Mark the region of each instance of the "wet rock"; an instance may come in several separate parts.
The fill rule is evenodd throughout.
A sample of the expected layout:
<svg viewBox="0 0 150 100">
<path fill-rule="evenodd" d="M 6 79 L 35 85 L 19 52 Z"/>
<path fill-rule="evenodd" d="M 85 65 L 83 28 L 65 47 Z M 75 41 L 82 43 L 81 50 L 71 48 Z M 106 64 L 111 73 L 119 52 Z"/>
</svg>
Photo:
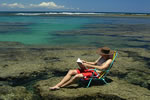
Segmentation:
<svg viewBox="0 0 150 100">
<path fill-rule="evenodd" d="M 60 58 L 56 57 L 46 57 L 43 59 L 47 62 L 57 62 L 61 61 Z"/>
<path fill-rule="evenodd" d="M 21 85 L 26 83 L 30 83 L 29 82 L 34 80 L 39 79 L 47 75 L 47 72 L 43 71 L 39 71 L 41 72 L 36 72 L 28 73 L 22 72 L 18 75 L 20 76 L 12 76 L 4 77 L 0 77 L 0 82 L 4 83 L 5 82 L 6 83 L 7 81 L 7 85 L 16 86 Z"/>
<path fill-rule="evenodd" d="M 71 57 L 71 58 L 76 56 L 65 56 L 67 57 Z"/>
<path fill-rule="evenodd" d="M 1 49 L 0 50 L 4 50 L 5 49 L 6 50 L 10 48 L 20 47 L 24 47 L 25 45 L 19 42 L 6 42 L 8 41 L 4 42 L 1 41 L 0 44 Z"/>
<path fill-rule="evenodd" d="M 138 86 L 144 87 L 148 89 L 149 89 L 148 80 L 150 80 L 150 75 L 149 64 L 149 60 L 146 60 L 150 58 L 150 55 L 149 50 L 142 49 L 138 49 L 136 50 L 133 48 L 129 48 L 127 49 L 123 49 L 119 50 L 119 54 L 117 58 L 115 63 L 110 72 L 110 76 L 118 77 L 119 78 L 125 80 L 130 83 L 136 85 L 140 85 Z"/>
<path fill-rule="evenodd" d="M 9 66 L 8 65 L 6 64 L 1 67 L 5 68 Z"/>
<path fill-rule="evenodd" d="M 125 99 L 133 100 L 134 99 L 145 100 L 149 100 L 149 96 L 150 82 L 150 70 L 148 67 L 149 62 L 150 54 L 148 50 L 141 49 L 135 50 L 134 48 L 130 48 L 118 49 L 119 53 L 117 58 L 115 62 L 108 75 L 109 79 L 114 80 L 108 84 L 111 85 L 95 85 L 87 89 L 79 86 L 77 84 L 73 85 L 68 88 L 63 88 L 58 91 L 48 91 L 48 87 L 56 84 L 66 74 L 69 69 L 74 69 L 78 68 L 76 61 L 78 57 L 85 60 L 90 61 L 94 61 L 100 56 L 95 53 L 96 52 L 95 48 L 72 48 L 68 49 L 56 48 L 31 48 L 6 48 L 0 49 L 0 86 L 13 85 L 18 85 L 29 84 L 34 81 L 36 93 L 44 100 L 53 99 L 62 99 L 60 98 L 67 99 L 71 99 L 73 96 L 73 99 L 100 99 L 104 100 L 108 99 L 113 100 L 109 98 L 111 98 L 120 100 Z M 48 80 L 44 76 L 51 78 Z M 46 81 L 39 81 L 44 80 Z M 13 94 L 16 95 L 18 94 Z"/>
<path fill-rule="evenodd" d="M 131 83 L 137 85 L 141 85 L 139 86 L 144 87 L 150 89 L 149 86 L 149 84 L 150 76 L 147 76 L 147 74 L 141 72 L 135 71 L 131 71 L 133 72 L 128 73 L 126 77 L 125 78 L 127 81 Z"/>
<path fill-rule="evenodd" d="M 7 84 L 12 85 L 14 86 L 22 84 L 35 79 L 40 77 L 41 76 L 45 75 L 49 69 L 50 68 L 44 66 L 47 66 L 44 61 L 39 58 L 43 55 L 42 54 L 40 51 L 40 53 L 36 51 L 30 51 L 30 49 L 26 48 L 0 48 L 0 62 L 1 60 L 0 67 L 0 82 L 5 83 L 9 83 Z M 46 51 L 41 51 L 44 52 Z M 5 81 L 7 82 L 4 82 Z"/>
<path fill-rule="evenodd" d="M 92 54 L 85 53 L 80 56 L 90 56 Z"/>
<path fill-rule="evenodd" d="M 0 86 L 0 100 L 31 100 L 36 99 L 36 96 L 27 91 L 25 88 L 20 86 L 18 87 L 3 86 Z"/>
<path fill-rule="evenodd" d="M 85 99 L 89 100 L 93 99 L 100 100 L 146 100 L 150 99 L 150 91 L 144 88 L 133 85 L 130 84 L 125 81 L 119 80 L 117 78 L 113 78 L 111 76 L 111 79 L 113 79 L 113 82 L 112 82 L 107 85 L 98 85 L 92 86 L 88 88 L 81 87 L 77 84 L 74 84 L 65 88 L 60 88 L 60 90 L 52 91 L 49 90 L 49 87 L 54 85 L 62 79 L 64 77 L 55 77 L 48 80 L 40 81 L 34 86 L 37 94 L 42 98 L 40 99 L 47 100 L 74 100 Z"/>
</svg>

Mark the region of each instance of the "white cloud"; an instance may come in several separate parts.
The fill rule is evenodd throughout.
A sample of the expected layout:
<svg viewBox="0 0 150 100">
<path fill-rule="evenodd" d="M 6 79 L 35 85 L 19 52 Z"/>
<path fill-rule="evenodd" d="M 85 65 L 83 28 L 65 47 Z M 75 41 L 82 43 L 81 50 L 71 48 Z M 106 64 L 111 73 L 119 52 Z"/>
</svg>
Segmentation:
<svg viewBox="0 0 150 100">
<path fill-rule="evenodd" d="M 63 8 L 64 9 L 66 7 L 59 5 L 57 5 L 53 2 L 42 2 L 39 4 L 30 4 L 30 7 L 35 7 L 39 8 L 37 7 L 46 8 L 55 9 L 59 9 Z"/>
<path fill-rule="evenodd" d="M 15 3 L 10 4 L 4 3 L 3 2 L 2 6 L 13 8 L 25 8 L 25 6 L 23 4 Z"/>
<path fill-rule="evenodd" d="M 26 4 L 26 5 L 19 3 L 11 3 L 13 4 L 4 3 L 0 4 L 0 6 L 11 8 L 22 8 L 26 9 L 35 8 L 42 8 L 55 9 L 69 9 L 76 10 L 74 9 L 79 10 L 79 8 L 69 8 L 62 5 L 58 5 L 54 2 L 42 2 L 38 4 Z"/>
</svg>

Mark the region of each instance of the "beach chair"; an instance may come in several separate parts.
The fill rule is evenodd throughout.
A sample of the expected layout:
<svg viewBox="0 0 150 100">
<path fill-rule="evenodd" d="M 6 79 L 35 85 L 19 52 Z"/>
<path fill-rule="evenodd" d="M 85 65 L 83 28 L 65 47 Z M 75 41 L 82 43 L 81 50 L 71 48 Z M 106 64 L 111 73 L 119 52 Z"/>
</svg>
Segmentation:
<svg viewBox="0 0 150 100">
<path fill-rule="evenodd" d="M 114 51 L 113 58 L 112 62 L 111 63 L 108 68 L 100 73 L 100 74 L 95 71 L 97 71 L 96 67 L 95 69 L 88 69 L 90 70 L 94 70 L 93 74 L 91 78 L 89 78 L 89 83 L 88 81 L 87 89 L 89 87 L 93 79 L 94 80 L 101 80 L 106 84 L 108 84 L 105 79 L 105 78 L 109 72 L 112 67 L 115 60 L 117 56 L 117 51 Z M 96 77 L 94 73 L 97 73 L 97 75 Z"/>
</svg>

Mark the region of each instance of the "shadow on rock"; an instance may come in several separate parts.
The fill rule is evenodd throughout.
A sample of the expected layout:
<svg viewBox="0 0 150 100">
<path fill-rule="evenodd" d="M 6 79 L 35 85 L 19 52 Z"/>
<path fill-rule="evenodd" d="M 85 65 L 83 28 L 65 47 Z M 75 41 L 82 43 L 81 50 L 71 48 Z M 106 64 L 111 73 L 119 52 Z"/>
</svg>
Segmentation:
<svg viewBox="0 0 150 100">
<path fill-rule="evenodd" d="M 105 83 L 101 80 L 92 80 L 90 86 L 95 86 L 106 85 L 106 83 Z M 79 82 L 79 86 L 77 87 L 87 87 L 89 82 L 89 80 L 82 80 L 82 78 Z M 106 77 L 105 79 L 108 84 L 112 82 L 113 80 L 109 78 Z"/>
<path fill-rule="evenodd" d="M 56 57 L 46 57 L 45 56 L 44 61 L 49 62 L 56 62 L 61 61 L 60 58 Z"/>
<path fill-rule="evenodd" d="M 52 70 L 52 74 L 56 77 L 65 76 L 66 75 L 68 71 L 64 71 L 56 70 Z"/>
</svg>

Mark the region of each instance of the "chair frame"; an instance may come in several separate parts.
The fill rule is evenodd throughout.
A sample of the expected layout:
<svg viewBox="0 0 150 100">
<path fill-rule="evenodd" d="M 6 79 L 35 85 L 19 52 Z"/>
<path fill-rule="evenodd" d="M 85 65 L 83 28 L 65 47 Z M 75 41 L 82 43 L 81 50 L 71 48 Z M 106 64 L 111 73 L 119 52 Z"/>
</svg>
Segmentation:
<svg viewBox="0 0 150 100">
<path fill-rule="evenodd" d="M 113 60 L 109 66 L 107 70 L 101 72 L 102 74 L 101 75 L 95 71 L 97 71 L 96 67 L 95 69 L 88 69 L 90 70 L 94 70 L 93 74 L 89 80 L 87 87 L 87 89 L 90 85 L 93 79 L 94 80 L 101 80 L 106 84 L 108 84 L 105 79 L 105 78 L 109 72 L 112 67 L 115 60 L 118 54 L 118 52 L 116 51 L 114 51 L 113 58 Z M 97 78 L 98 77 L 94 75 L 95 72 L 100 76 Z"/>
</svg>

